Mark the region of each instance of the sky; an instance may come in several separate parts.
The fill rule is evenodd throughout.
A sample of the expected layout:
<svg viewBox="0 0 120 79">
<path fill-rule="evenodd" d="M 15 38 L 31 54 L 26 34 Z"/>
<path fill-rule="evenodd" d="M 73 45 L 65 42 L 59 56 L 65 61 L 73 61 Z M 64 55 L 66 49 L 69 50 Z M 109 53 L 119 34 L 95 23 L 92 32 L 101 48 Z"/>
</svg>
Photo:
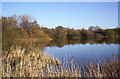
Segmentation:
<svg viewBox="0 0 120 79">
<path fill-rule="evenodd" d="M 66 27 L 74 28 L 75 29 L 79 29 L 83 28 L 87 29 L 90 26 L 100 26 L 100 27 L 105 29 L 108 28 L 114 28 L 118 27 L 118 3 L 116 2 L 3 2 L 2 5 L 2 15 L 5 16 L 10 16 L 14 14 L 19 15 L 29 14 L 30 15 L 35 17 L 37 21 L 40 25 L 40 26 L 44 27 L 53 28 L 60 25 Z"/>
<path fill-rule="evenodd" d="M 118 2 L 120 0 L 0 0 L 3 2 Z"/>
</svg>

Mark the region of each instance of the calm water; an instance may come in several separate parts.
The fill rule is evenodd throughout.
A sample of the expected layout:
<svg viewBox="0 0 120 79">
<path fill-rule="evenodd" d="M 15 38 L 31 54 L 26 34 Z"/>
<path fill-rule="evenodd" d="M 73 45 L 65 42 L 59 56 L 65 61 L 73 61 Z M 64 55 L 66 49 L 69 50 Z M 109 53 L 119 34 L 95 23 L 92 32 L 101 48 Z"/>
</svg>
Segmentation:
<svg viewBox="0 0 120 79">
<path fill-rule="evenodd" d="M 117 56 L 118 52 L 118 44 L 104 44 L 106 43 L 102 44 L 91 44 L 88 43 L 84 44 L 76 44 L 72 45 L 72 44 L 61 46 L 63 47 L 52 46 L 48 46 L 44 48 L 44 51 L 48 54 L 55 57 L 56 58 L 60 59 L 61 60 L 66 60 L 68 61 L 72 59 L 72 58 L 76 59 L 74 60 L 78 62 L 76 63 L 81 63 L 85 62 L 83 63 L 87 62 L 86 63 L 90 61 L 94 62 L 98 62 L 99 59 L 101 63 L 102 62 L 106 59 L 106 57 L 112 58 L 111 57 L 114 55 L 112 54 L 116 54 Z"/>
</svg>

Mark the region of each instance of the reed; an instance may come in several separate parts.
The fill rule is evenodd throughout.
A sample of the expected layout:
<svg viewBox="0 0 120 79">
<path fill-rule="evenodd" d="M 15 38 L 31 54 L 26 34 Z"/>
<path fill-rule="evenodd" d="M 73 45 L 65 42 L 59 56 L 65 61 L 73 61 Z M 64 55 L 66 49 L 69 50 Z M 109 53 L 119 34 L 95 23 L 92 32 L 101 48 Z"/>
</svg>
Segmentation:
<svg viewBox="0 0 120 79">
<path fill-rule="evenodd" d="M 39 49 L 28 46 L 27 48 L 23 48 L 19 46 L 14 46 L 9 50 L 4 52 L 2 60 L 3 63 L 2 68 L 2 76 L 5 77 L 118 77 L 119 75 L 118 71 L 120 70 L 119 65 L 117 60 L 117 56 L 115 56 L 112 58 L 111 59 L 107 58 L 104 64 L 100 64 L 99 61 L 97 64 L 93 64 L 91 61 L 88 65 L 82 66 L 81 67 L 76 64 L 74 60 L 71 60 L 71 62 L 66 61 L 62 62 L 56 58 L 50 56 L 40 51 Z"/>
</svg>

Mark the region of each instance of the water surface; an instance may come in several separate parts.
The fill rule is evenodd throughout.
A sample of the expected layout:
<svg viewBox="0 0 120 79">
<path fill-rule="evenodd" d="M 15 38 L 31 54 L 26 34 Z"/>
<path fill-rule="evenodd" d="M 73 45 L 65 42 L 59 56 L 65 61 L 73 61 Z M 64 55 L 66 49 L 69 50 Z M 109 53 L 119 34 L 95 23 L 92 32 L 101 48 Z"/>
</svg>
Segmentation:
<svg viewBox="0 0 120 79">
<path fill-rule="evenodd" d="M 86 63 L 90 61 L 95 62 L 95 63 L 98 62 L 99 59 L 101 63 L 102 62 L 106 59 L 106 57 L 110 58 L 114 55 L 117 55 L 118 53 L 118 44 L 113 44 L 115 43 L 109 44 L 104 43 L 100 44 L 95 44 L 97 43 L 92 44 L 88 43 L 84 44 L 78 43 L 80 44 L 71 44 L 63 45 L 62 47 L 56 46 L 47 46 L 44 48 L 44 52 L 45 52 L 51 56 L 55 56 L 54 57 L 59 59 L 63 61 L 66 60 L 68 61 L 72 59 L 72 58 L 76 59 L 74 60 L 78 62 L 76 63 L 80 63 L 78 64 L 85 62 L 83 63 L 87 62 Z"/>
</svg>

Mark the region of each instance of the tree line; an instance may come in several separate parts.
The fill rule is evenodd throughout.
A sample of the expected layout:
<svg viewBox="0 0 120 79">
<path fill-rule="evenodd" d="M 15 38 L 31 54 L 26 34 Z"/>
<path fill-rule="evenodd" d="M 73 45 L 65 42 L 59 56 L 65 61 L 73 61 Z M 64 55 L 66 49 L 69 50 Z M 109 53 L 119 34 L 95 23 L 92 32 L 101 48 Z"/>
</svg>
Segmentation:
<svg viewBox="0 0 120 79">
<path fill-rule="evenodd" d="M 17 39 L 32 38 L 51 38 L 56 41 L 58 40 L 62 40 L 67 39 L 67 40 L 74 39 L 82 39 L 84 40 L 89 38 L 93 39 L 98 40 L 105 38 L 112 39 L 117 39 L 119 38 L 120 28 L 108 29 L 103 29 L 98 26 L 91 26 L 87 29 L 80 29 L 66 28 L 62 26 L 58 26 L 55 28 L 50 28 L 52 29 L 45 27 L 41 27 L 34 18 L 28 15 L 24 15 L 16 16 L 18 15 L 14 15 L 9 17 L 4 17 L 0 18 L 0 21 L 2 21 L 2 35 L 3 43 L 5 43 L 9 41 L 9 43 L 11 43 L 15 40 Z"/>
<path fill-rule="evenodd" d="M 82 40 L 87 39 L 94 39 L 96 40 L 99 39 L 97 40 L 105 38 L 112 39 L 118 39 L 119 38 L 120 28 L 108 29 L 103 29 L 98 26 L 91 26 L 87 29 L 82 28 L 84 29 L 76 29 L 70 28 L 66 28 L 62 26 L 58 26 L 55 28 L 50 29 L 46 27 L 42 27 L 42 30 L 52 38 L 55 40 L 62 39 L 60 40 L 67 39 L 72 39 L 70 40 L 75 39 L 84 39 Z"/>
</svg>

